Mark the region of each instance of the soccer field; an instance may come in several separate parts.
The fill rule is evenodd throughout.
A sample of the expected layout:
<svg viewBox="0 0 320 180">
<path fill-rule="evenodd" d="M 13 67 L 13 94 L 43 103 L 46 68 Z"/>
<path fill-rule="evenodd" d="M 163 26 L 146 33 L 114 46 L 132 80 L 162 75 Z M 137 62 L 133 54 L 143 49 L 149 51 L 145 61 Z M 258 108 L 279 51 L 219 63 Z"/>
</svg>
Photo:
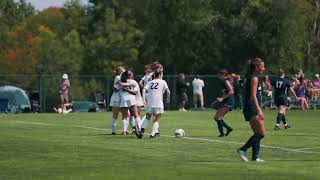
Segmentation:
<svg viewBox="0 0 320 180">
<path fill-rule="evenodd" d="M 213 120 L 214 111 L 196 112 L 166 112 L 163 116 L 160 123 L 161 138 L 149 139 L 149 134 L 145 135 L 142 140 L 132 136 L 110 135 L 111 113 L 75 113 L 66 115 L 52 114 L 34 114 L 0 115 L 0 180 L 17 179 L 130 179 L 224 179 L 257 179 L 261 180 L 268 179 L 287 179 L 312 180 L 320 179 L 320 137 L 319 133 L 320 125 L 320 111 L 309 110 L 311 111 L 287 111 L 287 122 L 292 125 L 291 129 L 275 131 L 273 129 L 277 111 L 265 111 L 266 123 L 268 134 L 262 141 L 263 146 L 260 155 L 266 162 L 262 163 L 241 161 L 236 151 L 252 134 L 248 124 L 244 120 L 241 111 L 232 111 L 224 119 L 235 129 L 228 137 L 218 138 L 218 134 L 216 124 Z M 183 128 L 187 134 L 185 138 L 174 138 L 173 135 L 176 128 Z M 119 120 L 116 127 L 119 134 L 121 124 Z M 146 132 L 150 133 L 151 122 Z M 250 150 L 247 157 L 251 157 Z"/>
</svg>

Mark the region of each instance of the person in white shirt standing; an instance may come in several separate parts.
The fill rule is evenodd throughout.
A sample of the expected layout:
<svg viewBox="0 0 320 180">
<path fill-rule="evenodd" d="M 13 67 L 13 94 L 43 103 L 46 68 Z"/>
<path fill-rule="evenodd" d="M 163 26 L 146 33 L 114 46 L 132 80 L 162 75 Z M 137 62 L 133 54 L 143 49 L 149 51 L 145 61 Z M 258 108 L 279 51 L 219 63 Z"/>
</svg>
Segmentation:
<svg viewBox="0 0 320 180">
<path fill-rule="evenodd" d="M 137 82 L 133 79 L 133 73 L 130 71 L 125 71 L 121 76 L 121 80 L 120 84 L 122 88 L 121 87 L 120 96 L 120 106 L 123 117 L 122 135 L 128 135 L 127 131 L 129 122 L 128 123 L 129 118 L 129 114 L 130 115 L 134 117 L 135 125 L 135 133 L 137 137 L 141 139 L 142 137 L 141 133 L 140 132 L 141 128 L 140 127 L 140 117 L 138 113 L 138 107 L 137 109 L 138 102 L 136 96 L 137 92 L 134 91 L 137 90 L 139 91 L 139 86 Z"/>
<path fill-rule="evenodd" d="M 152 115 L 154 116 L 154 121 L 151 133 L 150 138 L 154 138 L 158 136 L 159 136 L 159 123 L 161 115 L 164 111 L 163 96 L 164 93 L 166 93 L 166 103 L 170 103 L 170 91 L 166 82 L 166 81 L 162 80 L 161 77 L 162 73 L 159 69 L 154 72 L 154 79 L 151 81 L 144 87 L 143 92 L 143 99 L 147 107 L 147 110 L 146 121 L 149 121 Z M 143 126 L 142 128 L 141 126 L 141 133 L 144 133 L 144 129 L 147 128 Z"/>
<path fill-rule="evenodd" d="M 200 108 L 203 109 L 204 109 L 204 103 L 203 92 L 202 90 L 204 86 L 204 81 L 200 79 L 200 77 L 201 76 L 197 75 L 196 76 L 192 82 L 193 90 L 193 95 L 194 107 L 196 110 L 198 101 L 200 102 Z"/>
<path fill-rule="evenodd" d="M 62 79 L 60 82 L 59 87 L 59 92 L 61 103 L 61 105 L 62 113 L 65 108 L 66 110 L 66 104 L 70 103 L 69 102 L 69 99 L 68 94 L 70 86 L 70 82 L 68 78 L 68 75 L 67 74 L 63 74 Z"/>
</svg>

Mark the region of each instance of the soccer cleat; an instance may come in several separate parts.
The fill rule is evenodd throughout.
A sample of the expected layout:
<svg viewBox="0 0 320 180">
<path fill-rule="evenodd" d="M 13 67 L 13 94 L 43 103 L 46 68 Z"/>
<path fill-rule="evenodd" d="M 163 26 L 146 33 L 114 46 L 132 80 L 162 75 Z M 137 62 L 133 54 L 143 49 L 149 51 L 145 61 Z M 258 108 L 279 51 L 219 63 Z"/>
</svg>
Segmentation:
<svg viewBox="0 0 320 180">
<path fill-rule="evenodd" d="M 143 128 L 141 128 L 141 133 L 144 133 L 145 131 L 145 129 Z"/>
<path fill-rule="evenodd" d="M 221 134 L 217 137 L 224 137 L 226 135 L 223 134 Z"/>
<path fill-rule="evenodd" d="M 292 128 L 290 127 L 292 126 L 288 125 L 283 126 L 286 128 L 284 129 Z"/>
<path fill-rule="evenodd" d="M 140 133 L 138 127 L 135 126 L 134 128 L 136 129 L 132 132 L 137 136 L 137 138 L 141 139 L 143 135 Z"/>
<path fill-rule="evenodd" d="M 248 162 L 248 158 L 246 156 L 246 152 L 240 149 L 238 149 L 237 152 L 239 153 L 240 157 L 244 162 Z"/>
<path fill-rule="evenodd" d="M 120 133 L 125 136 L 129 134 L 128 133 L 127 131 Z"/>
<path fill-rule="evenodd" d="M 151 138 L 149 139 L 156 138 L 155 134 L 154 136 L 152 135 L 151 134 L 149 138 Z"/>
<path fill-rule="evenodd" d="M 112 132 L 111 135 L 116 135 L 116 133 L 114 132 Z"/>
<path fill-rule="evenodd" d="M 266 161 L 259 158 L 256 159 L 251 161 L 261 162 L 265 162 Z"/>
<path fill-rule="evenodd" d="M 155 133 L 155 135 L 150 135 L 150 139 L 160 137 L 160 134 L 159 133 Z"/>
<path fill-rule="evenodd" d="M 141 132 L 140 135 L 139 133 L 137 137 L 139 138 L 137 139 L 142 139 L 143 135 Z"/>
<path fill-rule="evenodd" d="M 275 124 L 274 130 L 280 130 L 280 127 L 276 125 Z"/>
<path fill-rule="evenodd" d="M 234 130 L 231 128 L 229 129 L 227 129 L 227 131 L 225 135 L 226 136 L 227 136 Z"/>
</svg>

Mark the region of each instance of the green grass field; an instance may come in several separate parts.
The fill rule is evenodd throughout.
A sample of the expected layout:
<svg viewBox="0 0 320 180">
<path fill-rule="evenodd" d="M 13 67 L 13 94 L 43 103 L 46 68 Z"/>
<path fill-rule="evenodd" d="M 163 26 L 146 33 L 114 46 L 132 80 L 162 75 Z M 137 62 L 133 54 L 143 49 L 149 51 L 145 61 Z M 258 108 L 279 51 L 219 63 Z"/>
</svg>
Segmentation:
<svg viewBox="0 0 320 180">
<path fill-rule="evenodd" d="M 51 114 L 36 114 L 0 115 L 0 180 L 17 179 L 113 179 L 205 179 L 275 179 L 279 180 L 284 179 L 315 180 L 320 178 L 320 111 L 309 110 L 311 111 L 288 111 L 287 116 L 288 122 L 293 125 L 292 129 L 275 131 L 273 129 L 276 111 L 266 111 L 265 114 L 268 133 L 262 142 L 261 157 L 266 163 L 248 162 L 242 162 L 235 150 L 242 145 L 252 133 L 248 125 L 244 120 L 240 111 L 233 111 L 227 115 L 225 119 L 235 130 L 228 137 L 218 138 L 217 126 L 213 121 L 213 111 L 199 112 L 166 112 L 161 119 L 160 126 L 161 138 L 151 139 L 146 135 L 141 141 L 133 136 L 110 135 L 111 113 L 77 113 L 65 115 Z M 183 128 L 187 134 L 186 138 L 174 138 L 173 134 L 176 128 Z M 119 133 L 121 124 L 118 120 L 117 128 Z M 149 123 L 147 132 L 149 133 L 152 124 Z M 250 150 L 247 157 L 251 156 Z"/>
</svg>

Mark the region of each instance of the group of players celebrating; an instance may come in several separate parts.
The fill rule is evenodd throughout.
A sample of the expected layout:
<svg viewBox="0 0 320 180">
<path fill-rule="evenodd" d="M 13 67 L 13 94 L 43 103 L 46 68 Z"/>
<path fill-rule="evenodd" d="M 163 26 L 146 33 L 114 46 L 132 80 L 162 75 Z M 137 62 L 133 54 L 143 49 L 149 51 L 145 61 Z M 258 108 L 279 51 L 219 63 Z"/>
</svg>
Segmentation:
<svg viewBox="0 0 320 180">
<path fill-rule="evenodd" d="M 128 126 L 131 125 L 133 132 L 138 138 L 142 138 L 149 120 L 153 117 L 153 123 L 150 138 L 154 138 L 159 136 L 159 122 L 161 115 L 164 111 L 163 96 L 166 92 L 166 102 L 170 103 L 170 91 L 166 82 L 162 80 L 163 74 L 163 67 L 159 62 L 155 62 L 145 66 L 145 76 L 141 79 L 139 83 L 134 80 L 132 72 L 121 67 L 117 67 L 113 83 L 113 93 L 110 100 L 110 104 L 113 113 L 112 120 L 112 134 L 115 135 L 116 120 L 120 111 L 122 114 L 122 126 L 121 135 L 128 135 Z M 238 153 L 243 161 L 248 161 L 246 151 L 252 147 L 252 161 L 263 162 L 262 158 L 259 158 L 260 142 L 266 134 L 264 119 L 264 115 L 260 106 L 261 94 L 261 86 L 257 77 L 265 71 L 264 61 L 259 58 L 255 58 L 248 61 L 248 69 L 244 81 L 243 108 L 244 119 L 250 123 L 253 134 L 242 147 L 238 148 Z M 228 112 L 232 110 L 234 90 L 227 70 L 223 69 L 218 72 L 218 78 L 220 81 L 220 94 L 212 103 L 217 109 L 214 119 L 216 121 L 220 137 L 228 136 L 233 130 L 226 122 L 223 118 Z M 291 86 L 289 81 L 285 79 L 285 75 L 284 70 L 280 69 L 278 78 L 274 79 L 271 84 L 274 88 L 275 92 L 274 101 L 279 108 L 279 112 L 276 119 L 275 130 L 279 130 L 281 121 L 283 122 L 285 129 L 292 127 L 287 124 L 285 114 L 288 98 L 288 90 L 297 98 L 297 97 Z M 146 108 L 146 115 L 140 119 L 141 106 Z M 226 132 L 223 131 L 225 127 Z"/>
<path fill-rule="evenodd" d="M 122 126 L 121 135 L 128 135 L 128 129 L 129 123 L 134 133 L 140 140 L 143 136 L 149 120 L 153 117 L 153 125 L 151 133 L 150 138 L 154 138 L 159 136 L 159 123 L 161 115 L 164 111 L 163 98 L 164 93 L 166 93 L 166 102 L 169 103 L 170 101 L 170 91 L 166 82 L 167 81 L 162 80 L 163 74 L 163 66 L 158 62 L 152 62 L 154 63 L 145 66 L 146 75 L 141 79 L 139 83 L 134 80 L 133 72 L 129 70 L 126 70 L 121 66 L 117 68 L 115 74 L 112 87 L 113 89 L 113 93 L 110 99 L 110 105 L 112 108 L 112 134 L 115 135 L 116 124 L 116 120 L 120 111 L 122 114 Z M 142 118 L 140 118 L 141 107 L 146 107 L 146 115 Z M 141 94 L 140 87 L 142 90 L 142 96 Z"/>
</svg>

